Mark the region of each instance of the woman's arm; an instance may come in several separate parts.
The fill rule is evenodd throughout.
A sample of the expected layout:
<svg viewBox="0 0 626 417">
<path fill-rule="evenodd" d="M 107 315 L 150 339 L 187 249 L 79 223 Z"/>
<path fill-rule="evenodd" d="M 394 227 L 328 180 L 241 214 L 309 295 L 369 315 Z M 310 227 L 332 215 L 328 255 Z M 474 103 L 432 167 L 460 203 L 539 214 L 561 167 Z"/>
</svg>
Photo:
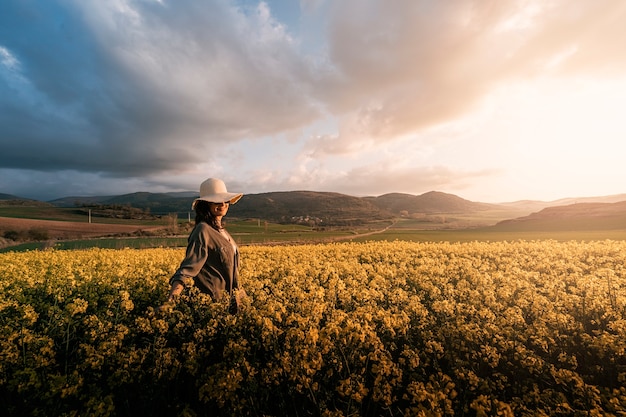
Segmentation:
<svg viewBox="0 0 626 417">
<path fill-rule="evenodd" d="M 185 257 L 179 267 L 170 280 L 171 287 L 166 305 L 174 301 L 181 293 L 184 289 L 186 285 L 192 285 L 193 278 L 200 270 L 206 261 L 208 254 L 206 230 L 203 226 L 196 226 L 190 235 Z M 160 309 L 166 306 L 164 304 Z"/>
</svg>

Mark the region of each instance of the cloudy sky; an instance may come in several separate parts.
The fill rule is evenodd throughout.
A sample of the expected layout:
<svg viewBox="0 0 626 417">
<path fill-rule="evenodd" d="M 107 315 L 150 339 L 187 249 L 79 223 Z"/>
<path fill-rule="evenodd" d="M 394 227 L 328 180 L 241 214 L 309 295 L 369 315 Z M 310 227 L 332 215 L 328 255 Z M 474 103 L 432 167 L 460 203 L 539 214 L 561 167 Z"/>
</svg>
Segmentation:
<svg viewBox="0 0 626 417">
<path fill-rule="evenodd" d="M 549 201 L 566 197 L 599 196 L 626 192 L 626 2 L 619 0 L 267 0 L 1 0 L 0 5 L 0 192 L 45 200 L 57 197 L 193 190 L 207 177 L 222 177 L 231 191 L 250 193 L 296 190 L 333 191 L 358 196 L 400 192 L 418 195 L 435 189 L 475 201 L 502 202 L 529 199 Z"/>
</svg>

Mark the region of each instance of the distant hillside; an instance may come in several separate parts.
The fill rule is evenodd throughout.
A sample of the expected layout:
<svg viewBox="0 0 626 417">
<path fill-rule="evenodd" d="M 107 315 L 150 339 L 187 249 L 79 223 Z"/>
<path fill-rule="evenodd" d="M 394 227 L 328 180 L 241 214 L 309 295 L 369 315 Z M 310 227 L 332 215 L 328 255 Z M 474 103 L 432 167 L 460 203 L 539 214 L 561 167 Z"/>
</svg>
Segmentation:
<svg viewBox="0 0 626 417">
<path fill-rule="evenodd" d="M 191 210 L 191 203 L 198 194 L 193 192 L 163 193 L 138 192 L 115 196 L 104 196 L 82 197 L 75 196 L 52 200 L 51 203 L 58 207 L 72 207 L 96 205 L 125 205 L 149 211 L 153 214 L 164 215 L 171 213 L 185 213 Z"/>
<path fill-rule="evenodd" d="M 190 211 L 192 202 L 197 197 L 197 193 L 194 193 L 190 196 L 180 196 L 180 194 L 138 192 L 114 197 L 107 200 L 107 204 L 120 205 L 127 204 L 136 207 L 148 210 L 154 214 L 162 214 L 186 212 Z"/>
<path fill-rule="evenodd" d="M 356 197 L 333 192 L 289 191 L 254 194 L 247 194 L 235 205 L 230 209 L 229 216 L 239 218 L 258 218 L 274 222 L 325 225 L 353 225 L 402 216 L 441 214 L 464 214 L 493 209 L 499 206 L 468 201 L 457 196 L 440 192 L 431 192 L 418 196 L 396 193 L 388 194 L 378 197 Z M 60 207 L 74 207 L 84 205 L 118 205 L 140 208 L 156 215 L 176 213 L 180 216 L 192 216 L 191 205 L 197 194 L 192 192 L 180 193 L 157 193 L 140 192 L 116 196 L 90 197 L 68 197 L 51 202 Z"/>
<path fill-rule="evenodd" d="M 48 203 L 30 199 L 28 199 L 10 194 L 0 193 L 0 205 L 5 206 L 50 206 L 50 204 Z"/>
<path fill-rule="evenodd" d="M 248 194 L 230 209 L 229 216 L 240 218 L 257 218 L 275 222 L 337 225 L 342 224 L 355 224 L 375 220 L 392 218 L 393 214 L 385 212 L 378 207 L 363 199 L 336 193 L 301 191 L 292 191 L 288 192 L 274 192 L 258 194 Z M 84 205 L 128 205 L 146 210 L 153 214 L 163 214 L 176 213 L 180 216 L 186 216 L 190 215 L 192 201 L 197 197 L 197 193 L 155 193 L 140 192 L 117 196 L 91 197 L 67 197 L 50 202 L 60 207 L 72 207 Z"/>
<path fill-rule="evenodd" d="M 440 214 L 469 213 L 499 208 L 497 205 L 468 201 L 455 195 L 435 191 L 432 191 L 421 195 L 416 196 L 407 194 L 395 193 L 386 194 L 378 197 L 366 197 L 365 199 L 382 209 L 398 215 L 404 213 L 411 215 L 415 213 L 428 214 Z"/>
<path fill-rule="evenodd" d="M 70 196 L 48 201 L 52 204 L 57 207 L 65 207 L 65 208 L 100 204 L 107 204 L 108 199 L 115 198 L 112 196 Z"/>
<path fill-rule="evenodd" d="M 293 222 L 323 224 L 354 224 L 377 220 L 391 219 L 405 214 L 433 214 L 468 213 L 497 208 L 493 205 L 468 201 L 454 195 L 437 192 L 431 192 L 418 196 L 403 194 L 389 194 L 379 197 L 356 197 L 332 192 L 291 191 L 287 192 L 273 192 L 257 194 L 246 194 L 236 205 L 231 208 L 230 215 L 242 218 L 259 218 L 277 222 Z M 177 200 L 181 211 L 188 211 L 193 198 Z M 136 198 L 134 204 L 140 204 Z"/>
<path fill-rule="evenodd" d="M 614 203 L 624 201 L 626 201 L 626 194 L 615 194 L 617 195 L 589 197 L 567 198 L 550 201 L 549 202 L 533 200 L 523 200 L 512 202 L 502 203 L 499 205 L 530 212 L 535 212 L 548 207 L 565 206 L 578 203 Z"/>
<path fill-rule="evenodd" d="M 292 223 L 339 224 L 358 224 L 374 220 L 390 219 L 394 217 L 392 213 L 385 211 L 365 199 L 337 193 L 325 192 L 296 191 L 288 192 L 275 192 L 245 195 L 236 205 L 231 208 L 232 214 L 238 217 L 251 218 L 260 218 L 274 221 Z"/>
<path fill-rule="evenodd" d="M 8 201 L 19 202 L 35 202 L 38 200 L 34 200 L 22 197 L 9 194 L 1 193 L 0 194 L 0 201 L 4 202 Z"/>
<path fill-rule="evenodd" d="M 378 220 L 406 217 L 427 220 L 442 215 L 476 215 L 487 219 L 483 213 L 489 213 L 494 222 L 509 217 L 519 217 L 512 220 L 500 222 L 494 227 L 510 230 L 531 230 L 595 228 L 599 227 L 610 228 L 620 227 L 620 204 L 615 202 L 626 198 L 626 194 L 612 196 L 565 199 L 550 202 L 526 201 L 498 204 L 491 204 L 469 201 L 452 194 L 434 191 L 419 195 L 391 193 L 375 197 L 356 197 L 333 192 L 290 191 L 248 194 L 229 210 L 229 218 L 254 218 L 274 222 L 325 225 L 356 225 Z M 48 202 L 58 207 L 104 206 L 128 206 L 144 210 L 154 215 L 178 214 L 179 218 L 193 217 L 191 206 L 197 192 L 165 193 L 138 192 L 119 196 L 67 197 Z M 33 200 L 22 200 L 23 204 L 34 204 Z M 567 202 L 579 202 L 575 204 L 566 205 Z M 7 194 L 0 194 L 4 196 L 15 197 Z M 612 210 L 610 204 L 616 204 Z"/>
<path fill-rule="evenodd" d="M 617 230 L 626 229 L 626 200 L 615 203 L 581 203 L 562 206 L 550 207 L 524 217 L 502 221 L 491 228 L 509 231 L 551 231 L 574 230 Z"/>
</svg>

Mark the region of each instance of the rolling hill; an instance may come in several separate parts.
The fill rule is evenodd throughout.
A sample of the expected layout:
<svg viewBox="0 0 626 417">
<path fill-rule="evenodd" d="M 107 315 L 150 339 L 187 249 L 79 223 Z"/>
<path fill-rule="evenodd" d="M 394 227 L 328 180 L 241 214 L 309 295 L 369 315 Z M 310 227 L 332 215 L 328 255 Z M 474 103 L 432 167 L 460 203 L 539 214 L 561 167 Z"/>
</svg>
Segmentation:
<svg viewBox="0 0 626 417">
<path fill-rule="evenodd" d="M 607 230 L 626 229 L 626 200 L 614 203 L 579 203 L 545 208 L 538 212 L 522 217 L 502 221 L 493 226 L 492 229 L 510 231 L 552 231 L 575 230 Z"/>
<path fill-rule="evenodd" d="M 364 224 L 372 221 L 387 220 L 400 217 L 426 219 L 440 215 L 453 216 L 484 215 L 484 213 L 495 213 L 492 227 L 499 230 L 578 230 L 626 228 L 626 194 L 608 196 L 565 199 L 550 202 L 532 201 L 520 201 L 511 203 L 491 204 L 470 201 L 452 194 L 434 191 L 419 195 L 390 193 L 375 197 L 356 197 L 333 192 L 290 191 L 248 194 L 230 209 L 229 217 L 242 219 L 251 218 L 281 223 L 297 223 L 334 226 Z M 154 215 L 167 215 L 175 213 L 180 217 L 192 217 L 191 204 L 198 193 L 192 191 L 176 193 L 158 193 L 140 192 L 115 196 L 67 197 L 47 202 L 38 202 L 7 194 L 0 194 L 0 199 L 12 204 L 32 205 L 37 204 L 68 208 L 84 206 L 129 206 L 147 211 Z"/>
<path fill-rule="evenodd" d="M 296 191 L 288 192 L 275 192 L 245 195 L 232 209 L 232 215 L 247 218 L 261 218 L 277 222 L 294 223 L 308 223 L 336 225 L 340 224 L 351 225 L 365 223 L 374 220 L 392 219 L 395 214 L 384 210 L 365 199 L 337 193 L 325 192 Z"/>
<path fill-rule="evenodd" d="M 193 192 L 175 193 L 161 193 L 137 192 L 128 194 L 112 196 L 92 196 L 88 197 L 74 196 L 66 197 L 50 201 L 50 203 L 58 207 L 72 207 L 102 205 L 113 206 L 129 206 L 149 211 L 155 214 L 181 213 L 189 211 L 191 207 L 191 203 L 198 194 Z"/>
<path fill-rule="evenodd" d="M 293 223 L 310 223 L 332 225 L 355 225 L 377 220 L 384 220 L 418 213 L 427 215 L 436 214 L 464 214 L 488 210 L 499 209 L 498 205 L 473 202 L 451 194 L 433 191 L 418 196 L 406 194 L 392 193 L 377 197 L 356 197 L 338 193 L 306 191 L 289 191 L 287 192 L 272 192 L 256 194 L 247 194 L 235 205 L 230 209 L 229 216 L 240 218 L 258 218 L 274 222 Z M 179 216 L 188 216 L 191 210 L 191 204 L 198 193 L 155 193 L 140 192 L 117 196 L 89 197 L 68 197 L 51 201 L 57 207 L 74 207 L 82 205 L 126 205 L 146 210 L 153 214 L 164 215 L 177 212 Z"/>
<path fill-rule="evenodd" d="M 491 204 L 473 202 L 459 197 L 455 195 L 435 191 L 431 191 L 421 195 L 413 195 L 397 193 L 391 193 L 376 197 L 366 197 L 365 199 L 381 209 L 397 215 L 404 213 L 410 215 L 415 213 L 428 214 L 443 214 L 468 213 L 496 209 L 500 206 Z"/>
<path fill-rule="evenodd" d="M 551 201 L 523 200 L 512 202 L 500 203 L 499 205 L 508 207 L 524 211 L 528 211 L 529 213 L 539 211 L 547 207 L 564 206 L 580 203 L 614 203 L 624 201 L 626 201 L 626 194 L 617 194 L 613 195 L 592 197 L 587 197 L 565 198 Z"/>
</svg>

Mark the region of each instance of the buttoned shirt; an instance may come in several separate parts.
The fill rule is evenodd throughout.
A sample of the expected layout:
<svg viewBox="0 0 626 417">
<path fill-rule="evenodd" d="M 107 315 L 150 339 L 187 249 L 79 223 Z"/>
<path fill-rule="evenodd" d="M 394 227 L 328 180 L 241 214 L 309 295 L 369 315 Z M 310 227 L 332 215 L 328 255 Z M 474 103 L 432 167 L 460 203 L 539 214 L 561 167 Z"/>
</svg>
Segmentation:
<svg viewBox="0 0 626 417">
<path fill-rule="evenodd" d="M 189 236 L 185 257 L 179 267 L 170 280 L 170 284 L 180 280 L 186 287 L 194 285 L 203 292 L 208 294 L 215 300 L 220 299 L 225 293 L 230 293 L 235 289 L 239 289 L 238 276 L 239 250 L 236 244 L 228 232 L 223 229 L 220 232 L 205 222 L 197 223 Z"/>
</svg>

